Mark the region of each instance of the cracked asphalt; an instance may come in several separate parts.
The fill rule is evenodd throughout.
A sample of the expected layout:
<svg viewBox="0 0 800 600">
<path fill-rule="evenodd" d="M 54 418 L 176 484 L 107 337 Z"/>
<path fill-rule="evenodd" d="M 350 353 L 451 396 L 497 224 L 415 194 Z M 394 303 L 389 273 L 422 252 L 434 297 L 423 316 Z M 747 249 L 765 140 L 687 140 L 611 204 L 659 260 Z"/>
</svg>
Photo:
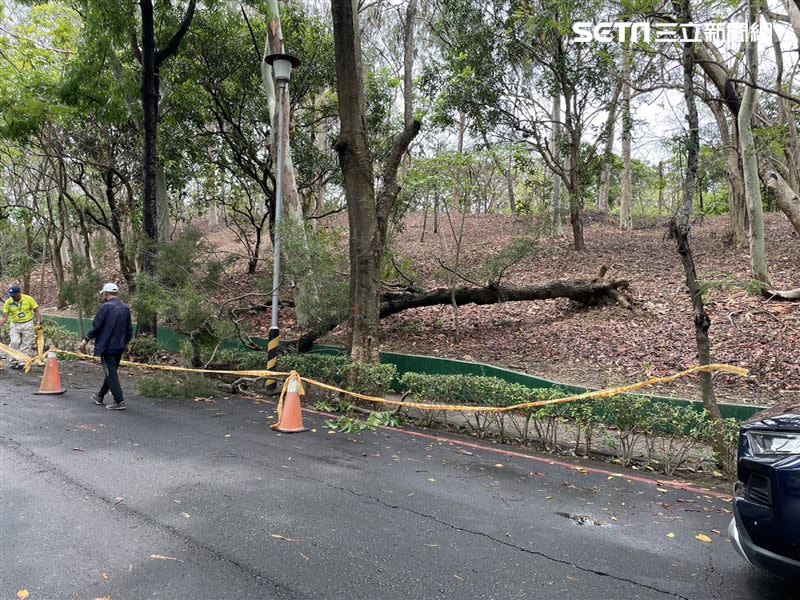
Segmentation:
<svg viewBox="0 0 800 600">
<path fill-rule="evenodd" d="M 590 463 L 563 464 L 548 456 L 501 454 L 505 447 L 435 432 L 381 430 L 350 435 L 326 433 L 323 415 L 307 413 L 304 421 L 317 432 L 281 436 L 266 426 L 275 406 L 241 398 L 217 398 L 214 403 L 137 398 L 132 378 L 123 379 L 129 411 L 106 411 L 88 401 L 100 371 L 84 364 L 62 363 L 62 377 L 68 390 L 64 396 L 33 396 L 39 377 L 7 372 L 0 375 L 0 599 L 13 599 L 22 588 L 34 599 L 270 599 L 274 598 L 419 599 L 670 599 L 781 600 L 793 598 L 796 587 L 750 568 L 735 553 L 728 540 L 729 504 L 717 495 L 640 481 L 634 472 Z M 700 532 L 711 537 L 711 544 L 694 539 Z"/>
</svg>

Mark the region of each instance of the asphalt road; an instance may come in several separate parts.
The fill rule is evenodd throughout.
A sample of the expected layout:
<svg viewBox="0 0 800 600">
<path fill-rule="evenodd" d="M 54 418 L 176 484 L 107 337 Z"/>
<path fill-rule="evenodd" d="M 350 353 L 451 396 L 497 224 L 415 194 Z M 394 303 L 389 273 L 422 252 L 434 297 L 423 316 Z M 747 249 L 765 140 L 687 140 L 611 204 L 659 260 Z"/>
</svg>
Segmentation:
<svg viewBox="0 0 800 600">
<path fill-rule="evenodd" d="M 633 479 L 635 473 L 586 463 L 584 467 L 552 462 L 552 456 L 507 456 L 500 446 L 477 447 L 469 438 L 434 439 L 435 432 L 381 430 L 352 435 L 327 433 L 322 415 L 306 414 L 306 423 L 317 431 L 293 435 L 280 435 L 265 426 L 274 406 L 234 397 L 207 402 L 145 400 L 133 395 L 133 381 L 125 380 L 129 411 L 107 411 L 88 402 L 99 369 L 62 362 L 62 376 L 69 391 L 64 396 L 33 396 L 39 377 L 7 372 L 0 376 L 0 600 L 13 599 L 19 590 L 28 589 L 31 600 L 109 598 L 113 600 L 176 599 L 210 600 L 291 598 L 400 599 L 666 599 L 785 600 L 797 588 L 751 569 L 735 554 L 726 535 L 730 506 L 719 497 Z M 694 539 L 700 532 L 712 538 L 710 544 Z"/>
</svg>

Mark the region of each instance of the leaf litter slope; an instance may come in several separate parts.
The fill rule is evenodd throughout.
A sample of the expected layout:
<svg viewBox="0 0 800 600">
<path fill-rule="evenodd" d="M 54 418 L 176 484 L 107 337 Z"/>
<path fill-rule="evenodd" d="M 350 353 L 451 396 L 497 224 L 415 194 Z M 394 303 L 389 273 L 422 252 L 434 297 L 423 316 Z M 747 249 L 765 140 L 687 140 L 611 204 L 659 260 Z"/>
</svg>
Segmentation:
<svg viewBox="0 0 800 600">
<path fill-rule="evenodd" d="M 534 251 L 506 274 L 506 283 L 529 285 L 563 279 L 592 279 L 603 264 L 609 267 L 608 277 L 628 279 L 635 305 L 632 311 L 616 306 L 588 309 L 565 299 L 460 307 L 461 344 L 454 343 L 453 310 L 448 305 L 405 312 L 385 320 L 383 342 L 386 350 L 428 354 L 492 363 L 572 384 L 595 386 L 632 382 L 650 375 L 666 375 L 697 363 L 691 307 L 674 241 L 666 238 L 664 224 L 623 232 L 612 223 L 590 217 L 586 231 L 587 253 L 573 252 L 569 239 L 540 239 Z M 716 390 L 721 401 L 767 404 L 800 398 L 800 303 L 767 302 L 745 291 L 750 278 L 747 251 L 726 245 L 727 218 L 715 217 L 694 226 L 692 240 L 699 278 L 708 281 L 707 309 L 710 316 L 713 360 L 748 367 L 754 376 L 748 380 L 728 375 L 716 376 Z M 466 219 L 461 265 L 478 265 L 532 229 L 531 223 L 513 222 L 506 216 L 478 215 Z M 420 242 L 423 223 L 422 215 L 410 215 L 396 245 L 429 285 L 446 285 L 446 277 L 437 260 L 453 253 L 432 232 L 430 217 L 424 242 Z M 800 287 L 800 243 L 783 215 L 771 214 L 767 215 L 769 268 L 776 287 Z M 687 379 L 660 392 L 699 398 L 699 384 Z M 441 237 L 453 239 L 446 219 L 440 218 Z M 344 332 L 338 332 L 331 340 L 344 341 Z"/>
</svg>

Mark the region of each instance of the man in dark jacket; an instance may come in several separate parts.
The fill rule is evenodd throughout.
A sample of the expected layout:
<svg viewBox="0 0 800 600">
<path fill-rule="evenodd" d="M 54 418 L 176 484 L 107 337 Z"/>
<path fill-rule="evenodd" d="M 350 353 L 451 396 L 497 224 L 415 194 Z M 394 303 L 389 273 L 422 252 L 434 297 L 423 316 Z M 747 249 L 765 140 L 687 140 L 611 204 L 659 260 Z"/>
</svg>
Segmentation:
<svg viewBox="0 0 800 600">
<path fill-rule="evenodd" d="M 106 393 L 110 390 L 115 401 L 105 408 L 113 410 L 122 410 L 126 408 L 118 376 L 118 367 L 123 354 L 129 353 L 129 343 L 132 337 L 132 322 L 130 308 L 118 298 L 118 286 L 113 283 L 106 283 L 101 292 L 104 302 L 94 319 L 92 329 L 88 332 L 81 345 L 81 352 L 85 353 L 89 340 L 95 339 L 94 355 L 101 357 L 105 377 L 102 385 L 98 393 L 92 394 L 92 400 L 99 405 L 103 405 Z"/>
</svg>

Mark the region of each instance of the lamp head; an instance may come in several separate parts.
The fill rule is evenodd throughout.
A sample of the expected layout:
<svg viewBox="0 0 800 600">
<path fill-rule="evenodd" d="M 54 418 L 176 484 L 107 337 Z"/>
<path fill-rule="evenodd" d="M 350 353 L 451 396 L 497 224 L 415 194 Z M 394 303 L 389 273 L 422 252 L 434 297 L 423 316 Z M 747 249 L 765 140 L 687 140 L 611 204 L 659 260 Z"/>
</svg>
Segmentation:
<svg viewBox="0 0 800 600">
<path fill-rule="evenodd" d="M 272 66 L 275 79 L 278 81 L 289 82 L 291 75 L 292 68 L 297 68 L 301 63 L 300 59 L 292 55 L 286 54 L 272 54 L 265 57 L 265 61 Z"/>
</svg>

